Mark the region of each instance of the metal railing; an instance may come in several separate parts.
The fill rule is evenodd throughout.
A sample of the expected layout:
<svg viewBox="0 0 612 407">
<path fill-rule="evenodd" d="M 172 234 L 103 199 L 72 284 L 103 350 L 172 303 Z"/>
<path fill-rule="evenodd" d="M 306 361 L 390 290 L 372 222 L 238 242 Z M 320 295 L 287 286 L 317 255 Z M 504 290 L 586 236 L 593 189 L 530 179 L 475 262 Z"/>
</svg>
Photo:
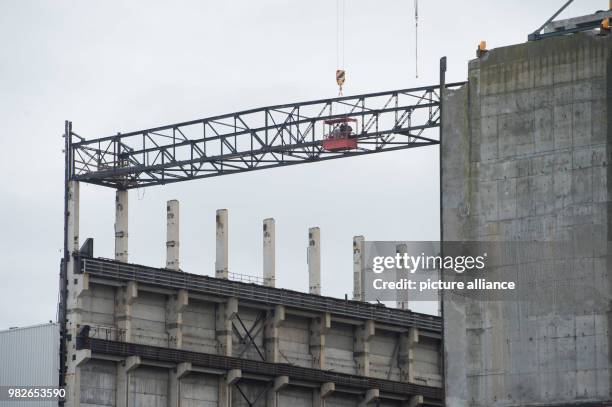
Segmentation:
<svg viewBox="0 0 612 407">
<path fill-rule="evenodd" d="M 265 281 L 265 278 L 259 276 L 247 275 L 248 274 L 233 273 L 229 272 L 231 273 L 228 273 L 228 278 L 233 281 L 236 281 L 244 283 L 264 285 Z"/>
</svg>

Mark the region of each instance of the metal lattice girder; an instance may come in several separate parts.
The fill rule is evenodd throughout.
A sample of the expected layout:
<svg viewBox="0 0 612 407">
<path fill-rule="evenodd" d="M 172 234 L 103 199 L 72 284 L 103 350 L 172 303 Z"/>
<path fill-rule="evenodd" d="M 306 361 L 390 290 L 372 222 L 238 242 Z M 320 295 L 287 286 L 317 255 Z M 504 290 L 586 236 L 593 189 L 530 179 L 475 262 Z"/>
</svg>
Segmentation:
<svg viewBox="0 0 612 407">
<path fill-rule="evenodd" d="M 430 130 L 440 126 L 440 85 L 430 86 L 259 108 L 202 119 L 90 140 L 86 140 L 72 132 L 69 142 L 71 179 L 117 188 L 127 189 L 296 164 L 387 151 L 439 144 L 438 132 Z M 329 151 L 322 148 L 322 140 L 332 130 L 325 121 L 346 118 L 357 119 L 351 125 L 358 144 L 356 149 L 340 151 Z M 464 83 L 453 83 L 445 87 L 457 87 Z"/>
</svg>

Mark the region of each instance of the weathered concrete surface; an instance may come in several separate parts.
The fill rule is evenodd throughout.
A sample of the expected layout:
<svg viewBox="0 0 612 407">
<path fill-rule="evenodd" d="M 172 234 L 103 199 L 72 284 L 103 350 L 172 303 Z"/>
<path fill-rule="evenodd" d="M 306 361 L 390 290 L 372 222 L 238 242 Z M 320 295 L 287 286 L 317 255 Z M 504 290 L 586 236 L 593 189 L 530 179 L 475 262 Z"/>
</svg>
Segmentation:
<svg viewBox="0 0 612 407">
<path fill-rule="evenodd" d="M 127 190 L 117 190 L 115 200 L 115 259 L 124 262 L 128 262 L 128 232 L 129 194 Z"/>
<path fill-rule="evenodd" d="M 321 294 L 321 257 L 320 234 L 320 227 L 314 227 L 309 229 L 307 253 L 307 258 L 309 277 L 309 293 L 319 295 Z"/>
<path fill-rule="evenodd" d="M 447 94 L 444 105 L 443 162 L 443 227 L 445 240 L 524 241 L 588 241 L 602 243 L 609 241 L 611 232 L 610 137 L 609 112 L 612 38 L 578 34 L 497 49 L 470 63 L 468 86 Z M 544 301 L 478 303 L 448 295 L 444 302 L 446 396 L 448 406 L 510 406 L 565 405 L 610 400 L 609 276 L 608 251 L 598 252 L 594 249 L 591 255 L 550 269 L 544 278 L 535 282 Z M 604 293 L 605 301 L 592 301 L 595 290 Z"/>
<path fill-rule="evenodd" d="M 276 278 L 275 277 L 276 270 L 275 241 L 275 220 L 272 218 L 268 218 L 263 220 L 263 269 L 264 283 L 266 286 L 275 287 Z"/>
<path fill-rule="evenodd" d="M 229 276 L 228 264 L 229 252 L 229 244 L 228 235 L 229 231 L 228 222 L 228 213 L 227 209 L 219 209 L 216 213 L 216 249 L 215 272 L 215 277 L 227 279 Z"/>
<path fill-rule="evenodd" d="M 160 289 L 131 281 L 123 286 L 107 285 L 103 279 L 88 283 L 78 298 L 78 319 L 81 325 L 89 325 L 91 337 L 230 356 L 257 361 L 283 363 L 310 368 L 316 368 L 431 386 L 441 386 L 440 339 L 430 334 L 419 334 L 419 329 L 339 317 L 332 313 L 305 312 L 281 305 L 260 306 L 237 298 L 208 297 L 184 290 Z M 74 382 L 75 405 L 94 406 L 137 406 L 141 405 L 172 406 L 208 406 L 247 405 L 237 386 L 252 400 L 260 396 L 256 405 L 355 406 L 363 405 L 363 398 L 369 389 L 364 389 L 361 395 L 327 383 L 320 388 L 301 381 L 284 383 L 281 377 L 273 379 L 280 384 L 276 390 L 268 386 L 267 378 L 242 377 L 237 373 L 203 369 L 199 367 L 168 364 L 135 356 L 105 360 L 94 354 L 86 360 L 77 356 L 74 363 L 79 380 Z M 380 406 L 401 406 L 386 395 L 380 395 Z M 229 376 L 236 378 L 228 384 Z"/>
<path fill-rule="evenodd" d="M 179 200 L 169 200 L 167 203 L 167 221 L 166 262 L 166 268 L 174 270 L 180 270 L 180 259 L 179 255 L 180 251 L 180 244 L 179 237 L 180 235 Z"/>
</svg>

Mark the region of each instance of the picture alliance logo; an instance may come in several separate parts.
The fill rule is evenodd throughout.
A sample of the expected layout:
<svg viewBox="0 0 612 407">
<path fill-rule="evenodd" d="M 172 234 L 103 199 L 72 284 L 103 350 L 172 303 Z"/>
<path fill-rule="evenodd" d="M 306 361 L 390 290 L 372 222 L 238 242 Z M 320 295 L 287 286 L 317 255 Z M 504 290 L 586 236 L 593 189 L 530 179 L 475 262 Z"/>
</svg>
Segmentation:
<svg viewBox="0 0 612 407">
<path fill-rule="evenodd" d="M 412 274 L 418 271 L 431 271 L 436 270 L 453 271 L 457 273 L 462 273 L 466 271 L 475 270 L 482 271 L 486 266 L 487 253 L 477 256 L 457 256 L 425 255 L 425 253 L 416 256 L 405 253 L 398 253 L 394 256 L 373 256 L 372 271 L 378 275 L 386 270 L 405 270 Z"/>
</svg>

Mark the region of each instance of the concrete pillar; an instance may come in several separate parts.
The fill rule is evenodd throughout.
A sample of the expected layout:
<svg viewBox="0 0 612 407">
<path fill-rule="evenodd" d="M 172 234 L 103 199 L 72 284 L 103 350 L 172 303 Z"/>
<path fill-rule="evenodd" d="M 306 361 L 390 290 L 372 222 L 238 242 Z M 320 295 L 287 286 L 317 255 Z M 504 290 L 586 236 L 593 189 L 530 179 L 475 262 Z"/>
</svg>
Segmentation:
<svg viewBox="0 0 612 407">
<path fill-rule="evenodd" d="M 166 268 L 178 271 L 180 270 L 179 257 L 179 200 L 169 200 L 167 203 L 167 237 L 166 246 L 167 250 L 166 255 Z"/>
<path fill-rule="evenodd" d="M 226 373 L 226 375 L 219 378 L 219 392 L 218 403 L 219 407 L 231 407 L 231 386 L 238 382 L 242 376 L 242 373 L 240 369 L 232 369 Z"/>
<path fill-rule="evenodd" d="M 78 252 L 80 248 L 79 237 L 80 188 L 79 183 L 74 181 L 69 182 L 68 207 L 68 223 L 67 227 L 68 239 L 68 257 L 67 270 L 68 286 L 67 309 L 67 314 L 68 322 L 67 329 L 76 329 L 80 322 L 80 308 L 78 305 L 78 293 L 74 286 L 79 284 L 84 275 L 77 273 L 75 260 L 72 255 Z"/>
<path fill-rule="evenodd" d="M 274 380 L 272 387 L 268 390 L 267 397 L 267 402 L 266 407 L 278 407 L 278 393 L 283 389 L 288 386 L 289 382 L 289 376 L 277 376 Z"/>
<path fill-rule="evenodd" d="M 273 311 L 269 312 L 266 319 L 266 323 L 264 333 L 265 351 L 266 361 L 273 363 L 277 363 L 281 362 L 279 348 L 279 334 L 280 328 L 285 319 L 285 307 L 281 305 L 276 305 Z"/>
<path fill-rule="evenodd" d="M 75 181 L 68 182 L 67 201 L 68 205 L 67 210 L 67 252 L 68 256 L 66 266 L 66 272 L 68 287 L 66 302 L 66 327 L 67 333 L 72 339 L 66 342 L 66 407 L 74 407 L 79 406 L 80 384 L 80 369 L 77 368 L 76 358 L 77 358 L 74 342 L 76 340 L 78 327 L 81 323 L 80 302 L 78 286 L 82 285 L 83 275 L 76 273 L 76 261 L 71 255 L 79 250 L 79 212 L 80 210 L 79 183 Z M 75 287 L 74 283 L 75 279 L 77 283 Z"/>
<path fill-rule="evenodd" d="M 263 221 L 263 269 L 264 285 L 266 286 L 275 287 L 275 220 L 272 218 L 268 218 Z"/>
<path fill-rule="evenodd" d="M 228 298 L 225 303 L 221 303 L 217 306 L 216 319 L 216 335 L 218 343 L 218 354 L 225 356 L 232 356 L 232 322 L 238 312 L 238 298 Z"/>
<path fill-rule="evenodd" d="M 324 383 L 318 388 L 313 389 L 313 404 L 312 402 L 313 407 L 324 407 L 325 403 L 325 399 L 335 391 L 335 383 L 331 382 Z"/>
<path fill-rule="evenodd" d="M 364 396 L 364 397 L 360 403 L 359 402 L 359 407 L 366 407 L 368 404 L 373 402 L 377 400 L 380 396 L 379 389 L 369 389 Z"/>
<path fill-rule="evenodd" d="M 310 332 L 309 349 L 313 359 L 313 368 L 318 369 L 326 369 L 325 350 L 325 335 L 331 327 L 331 313 L 325 313 L 311 320 L 310 327 Z"/>
<path fill-rule="evenodd" d="M 229 279 L 228 262 L 228 213 L 227 209 L 219 209 L 216 213 L 216 249 L 215 272 L 215 276 L 218 278 Z"/>
<path fill-rule="evenodd" d="M 357 375 L 369 376 L 370 358 L 370 340 L 375 334 L 375 324 L 373 320 L 367 320 L 364 324 L 355 328 L 354 339 L 354 356 L 357 366 Z"/>
<path fill-rule="evenodd" d="M 417 396 L 413 396 L 408 400 L 402 403 L 402 407 L 418 407 L 424 404 L 424 399 L 422 395 L 415 395 Z"/>
<path fill-rule="evenodd" d="M 114 226 L 115 232 L 115 260 L 123 262 L 128 262 L 128 190 L 116 190 L 115 205 L 115 222 Z"/>
<path fill-rule="evenodd" d="M 132 373 L 143 362 L 139 356 L 131 356 L 122 361 L 117 364 L 116 396 L 115 403 L 116 407 L 126 407 L 134 405 L 133 394 L 129 390 Z"/>
<path fill-rule="evenodd" d="M 320 230 L 317 226 L 309 229 L 309 243 L 307 251 L 307 259 L 309 275 L 309 292 L 312 294 L 321 295 L 321 273 L 320 240 Z"/>
<path fill-rule="evenodd" d="M 354 284 L 353 293 L 353 299 L 359 301 L 364 301 L 364 269 L 365 265 L 364 256 L 364 236 L 353 236 L 353 278 Z"/>
<path fill-rule="evenodd" d="M 397 290 L 396 293 L 397 298 L 396 301 L 396 306 L 398 309 L 402 309 L 409 310 L 408 303 L 408 290 Z M 408 253 L 407 244 L 404 243 L 396 245 L 396 254 L 400 254 L 402 255 Z M 405 278 L 408 271 L 404 269 L 400 270 L 396 269 L 396 280 L 399 280 L 400 276 Z"/>
<path fill-rule="evenodd" d="M 416 374 L 414 366 L 414 347 L 419 341 L 419 331 L 417 327 L 412 327 L 406 333 L 402 333 L 400 337 L 399 362 L 400 374 L 400 381 L 405 382 L 414 383 Z"/>
<path fill-rule="evenodd" d="M 119 332 L 117 339 L 118 341 L 132 342 L 133 340 L 132 318 L 133 304 L 138 296 L 138 289 L 137 282 L 133 281 L 129 281 L 126 285 L 118 288 L 116 297 L 115 310 L 117 325 Z"/>
<path fill-rule="evenodd" d="M 79 248 L 79 223 L 80 201 L 80 186 L 78 182 L 74 181 L 70 181 L 69 184 L 68 209 L 68 249 L 71 253 L 76 252 Z"/>
<path fill-rule="evenodd" d="M 76 355 L 75 359 L 76 363 L 76 366 L 81 366 L 88 362 L 92 358 L 92 354 L 90 349 L 80 349 L 76 351 Z"/>
<path fill-rule="evenodd" d="M 169 296 L 166 303 L 166 330 L 168 334 L 168 347 L 178 349 L 182 349 L 182 336 L 183 312 L 188 303 L 188 293 L 186 289 L 181 289 L 175 294 Z"/>
<path fill-rule="evenodd" d="M 168 407 L 180 407 L 181 387 L 181 379 L 192 371 L 192 364 L 189 362 L 184 362 L 177 365 L 174 369 L 170 369 L 169 375 L 168 396 Z"/>
</svg>

